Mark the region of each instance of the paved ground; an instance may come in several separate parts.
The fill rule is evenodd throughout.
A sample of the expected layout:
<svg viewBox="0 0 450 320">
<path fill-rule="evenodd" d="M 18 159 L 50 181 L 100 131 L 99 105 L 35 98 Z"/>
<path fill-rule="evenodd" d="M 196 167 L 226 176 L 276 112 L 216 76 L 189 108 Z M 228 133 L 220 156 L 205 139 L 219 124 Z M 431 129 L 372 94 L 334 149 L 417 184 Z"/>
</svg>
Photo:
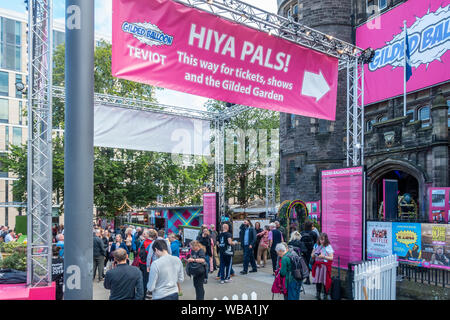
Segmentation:
<svg viewBox="0 0 450 320">
<path fill-rule="evenodd" d="M 231 301 L 232 296 L 237 294 L 241 300 L 242 293 L 246 293 L 249 297 L 252 292 L 256 292 L 258 300 L 272 300 L 272 296 L 271 289 L 274 278 L 272 275 L 272 270 L 270 266 L 260 269 L 255 273 L 250 273 L 246 275 L 240 275 L 239 273 L 242 269 L 242 265 L 232 265 L 237 275 L 231 279 L 233 279 L 231 283 L 220 284 L 215 278 L 217 272 L 210 274 L 208 282 L 205 286 L 205 300 L 212 300 L 216 298 L 220 300 L 227 296 Z M 183 296 L 180 297 L 180 300 L 195 300 L 195 290 L 193 286 L 193 280 L 185 275 L 185 279 L 182 285 Z M 94 289 L 93 296 L 95 300 L 107 300 L 109 297 L 109 290 L 104 289 L 103 282 L 99 283 L 95 280 L 93 285 Z M 301 292 L 300 300 L 315 300 L 315 285 L 304 285 L 305 292 Z M 275 295 L 274 300 L 283 300 L 283 295 Z"/>
</svg>

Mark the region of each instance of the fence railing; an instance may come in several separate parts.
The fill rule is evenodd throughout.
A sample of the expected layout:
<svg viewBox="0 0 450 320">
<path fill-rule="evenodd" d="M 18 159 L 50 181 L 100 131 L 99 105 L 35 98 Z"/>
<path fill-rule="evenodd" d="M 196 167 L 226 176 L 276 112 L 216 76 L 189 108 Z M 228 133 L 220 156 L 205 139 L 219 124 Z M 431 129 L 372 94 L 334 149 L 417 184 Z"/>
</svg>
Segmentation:
<svg viewBox="0 0 450 320">
<path fill-rule="evenodd" d="M 419 266 L 412 265 L 400 262 L 397 274 L 404 280 L 412 281 L 425 284 L 446 287 L 450 287 L 450 270 L 433 268 L 427 268 Z"/>
<path fill-rule="evenodd" d="M 242 294 L 241 299 L 238 298 L 240 297 L 236 294 L 234 294 L 231 298 L 231 300 L 252 300 L 257 300 L 257 294 L 256 292 L 252 292 L 250 295 L 250 299 L 249 298 L 249 296 L 245 293 Z M 230 300 L 227 296 L 225 296 L 220 300 Z M 220 299 L 215 298 L 212 300 L 218 300 Z"/>
<path fill-rule="evenodd" d="M 355 266 L 353 282 L 353 295 L 354 300 L 396 300 L 396 285 L 397 271 L 396 271 L 398 264 L 396 255 L 389 256 L 374 260 L 365 262 L 356 266 Z"/>
</svg>

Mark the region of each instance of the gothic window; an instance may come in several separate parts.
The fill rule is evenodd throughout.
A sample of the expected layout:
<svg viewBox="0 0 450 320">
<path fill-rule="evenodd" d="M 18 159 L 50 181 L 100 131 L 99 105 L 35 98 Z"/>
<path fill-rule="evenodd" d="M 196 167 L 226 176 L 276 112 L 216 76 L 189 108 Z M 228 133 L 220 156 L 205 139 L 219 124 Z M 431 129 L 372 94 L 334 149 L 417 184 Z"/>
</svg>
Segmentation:
<svg viewBox="0 0 450 320">
<path fill-rule="evenodd" d="M 377 122 L 383 122 L 388 120 L 389 119 L 385 116 L 380 116 L 377 118 Z"/>
<path fill-rule="evenodd" d="M 421 108 L 420 108 L 418 112 L 418 120 L 422 121 L 421 122 L 421 127 L 429 127 L 430 125 L 430 108 L 429 106 L 425 106 Z"/>
<path fill-rule="evenodd" d="M 413 122 L 415 121 L 414 110 L 409 110 L 406 112 L 406 116 L 409 118 L 409 122 Z"/>
<path fill-rule="evenodd" d="M 288 164 L 289 162 L 287 177 L 287 184 L 290 185 L 294 185 L 296 181 L 295 176 L 295 160 L 289 160 Z"/>
<path fill-rule="evenodd" d="M 447 100 L 448 112 L 448 127 L 450 127 L 450 100 Z"/>
<path fill-rule="evenodd" d="M 376 122 L 376 120 L 370 120 L 366 122 L 366 131 L 368 131 L 372 130 L 373 124 L 377 123 Z"/>
</svg>

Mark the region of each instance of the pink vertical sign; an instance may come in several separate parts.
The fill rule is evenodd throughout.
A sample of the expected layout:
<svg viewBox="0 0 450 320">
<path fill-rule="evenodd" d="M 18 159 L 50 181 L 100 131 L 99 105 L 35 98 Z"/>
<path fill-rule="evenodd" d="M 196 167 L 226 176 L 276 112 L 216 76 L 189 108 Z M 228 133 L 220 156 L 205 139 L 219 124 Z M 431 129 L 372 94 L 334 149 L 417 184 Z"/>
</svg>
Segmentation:
<svg viewBox="0 0 450 320">
<path fill-rule="evenodd" d="M 340 259 L 340 266 L 346 270 L 349 262 L 362 260 L 363 222 L 363 167 L 355 167 L 349 168 L 322 171 L 322 232 L 327 234 L 334 252 L 334 261 L 333 266 L 338 266 L 338 256 Z"/>
<path fill-rule="evenodd" d="M 204 193 L 203 196 L 203 224 L 209 225 L 213 224 L 216 225 L 217 207 L 217 193 Z"/>
</svg>

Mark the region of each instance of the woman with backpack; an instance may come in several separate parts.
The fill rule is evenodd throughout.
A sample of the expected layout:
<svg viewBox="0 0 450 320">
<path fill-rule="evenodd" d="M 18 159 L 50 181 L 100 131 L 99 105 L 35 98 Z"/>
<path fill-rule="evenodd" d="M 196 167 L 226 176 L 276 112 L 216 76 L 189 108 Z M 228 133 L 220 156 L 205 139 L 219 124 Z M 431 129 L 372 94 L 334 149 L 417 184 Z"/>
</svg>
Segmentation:
<svg viewBox="0 0 450 320">
<path fill-rule="evenodd" d="M 195 240 L 190 242 L 191 250 L 190 256 L 187 261 L 186 271 L 189 276 L 193 276 L 193 281 L 196 294 L 196 300 L 204 300 L 205 291 L 204 288 L 204 280 L 206 276 L 207 268 L 206 260 L 205 255 L 205 249 L 199 241 Z"/>
<path fill-rule="evenodd" d="M 285 283 L 284 281 L 287 292 L 282 294 L 284 294 L 284 300 L 299 300 L 301 287 L 303 282 L 295 279 L 293 274 L 294 270 L 293 264 L 291 260 L 291 255 L 295 255 L 295 253 L 287 250 L 285 243 L 280 243 L 276 246 L 275 250 L 277 254 L 281 261 L 281 267 L 279 272 L 281 277 L 284 277 Z"/>
</svg>

